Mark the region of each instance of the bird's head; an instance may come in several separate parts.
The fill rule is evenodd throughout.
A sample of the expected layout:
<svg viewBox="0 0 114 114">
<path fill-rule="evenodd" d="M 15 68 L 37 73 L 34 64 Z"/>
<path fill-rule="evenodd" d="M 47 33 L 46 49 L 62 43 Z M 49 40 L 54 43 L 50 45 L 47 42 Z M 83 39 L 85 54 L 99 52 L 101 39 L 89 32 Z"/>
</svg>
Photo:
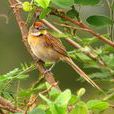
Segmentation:
<svg viewBox="0 0 114 114">
<path fill-rule="evenodd" d="M 40 22 L 35 22 L 30 28 L 29 33 L 30 31 L 31 35 L 36 36 L 40 36 L 46 34 L 46 29 L 45 25 L 41 22 L 39 21 Z"/>
<path fill-rule="evenodd" d="M 44 29 L 45 27 L 43 23 L 39 21 L 40 22 L 35 22 L 33 26 L 34 26 L 35 29 L 40 30 Z"/>
</svg>

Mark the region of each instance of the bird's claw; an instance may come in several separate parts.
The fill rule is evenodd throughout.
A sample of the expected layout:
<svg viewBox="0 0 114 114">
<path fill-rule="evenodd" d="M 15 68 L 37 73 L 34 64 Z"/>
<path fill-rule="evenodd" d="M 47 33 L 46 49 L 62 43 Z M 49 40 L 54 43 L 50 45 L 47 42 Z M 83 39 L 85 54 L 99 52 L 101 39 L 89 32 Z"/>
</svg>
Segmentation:
<svg viewBox="0 0 114 114">
<path fill-rule="evenodd" d="M 50 69 L 46 69 L 43 74 L 44 75 L 50 72 L 52 70 Z"/>
<path fill-rule="evenodd" d="M 52 68 L 55 66 L 55 62 L 50 68 L 45 70 L 43 74 L 44 75 L 50 72 L 51 72 Z"/>
</svg>

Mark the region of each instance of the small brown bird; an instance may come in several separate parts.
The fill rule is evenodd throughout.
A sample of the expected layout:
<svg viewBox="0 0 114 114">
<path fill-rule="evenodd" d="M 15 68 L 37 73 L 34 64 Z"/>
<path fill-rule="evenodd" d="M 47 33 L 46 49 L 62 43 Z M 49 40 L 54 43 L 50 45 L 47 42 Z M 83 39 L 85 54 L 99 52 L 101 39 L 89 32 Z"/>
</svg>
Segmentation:
<svg viewBox="0 0 114 114">
<path fill-rule="evenodd" d="M 35 22 L 35 24 L 31 26 L 30 31 L 29 29 L 28 42 L 30 46 L 32 51 L 35 55 L 39 59 L 45 62 L 47 61 L 56 62 L 60 60 L 64 61 L 70 65 L 75 71 L 89 83 L 94 87 L 95 87 L 100 90 L 101 90 L 99 86 L 86 75 L 72 60 L 67 54 L 66 50 L 62 43 L 61 42 L 58 38 L 56 38 L 49 33 L 46 29 L 43 23 L 41 22 Z"/>
</svg>

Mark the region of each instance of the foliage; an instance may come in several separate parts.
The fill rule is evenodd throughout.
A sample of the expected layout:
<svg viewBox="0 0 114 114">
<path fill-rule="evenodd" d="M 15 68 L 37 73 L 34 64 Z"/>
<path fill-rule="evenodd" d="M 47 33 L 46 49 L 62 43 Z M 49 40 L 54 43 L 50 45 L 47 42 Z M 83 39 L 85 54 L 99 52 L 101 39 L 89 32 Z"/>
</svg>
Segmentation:
<svg viewBox="0 0 114 114">
<path fill-rule="evenodd" d="M 83 64 L 84 62 L 84 69 L 95 69 L 95 72 L 89 72 L 90 76 L 95 79 L 103 80 L 111 82 L 113 79 L 113 73 L 114 75 L 113 66 L 113 59 L 114 55 L 113 52 L 114 52 L 112 47 L 108 46 L 106 45 L 108 44 L 103 44 L 103 47 L 101 42 L 99 46 L 95 45 L 99 42 L 98 41 L 95 37 L 86 38 L 88 37 L 83 37 L 81 38 L 78 34 L 77 36 L 78 30 L 78 28 L 75 29 L 71 28 L 75 26 L 70 25 L 71 27 L 64 26 L 65 32 L 64 30 L 65 37 L 69 36 L 70 37 L 75 41 L 84 46 L 83 47 L 83 48 L 69 52 L 69 54 L 70 56 L 78 61 Z M 56 5 L 56 7 L 57 9 L 62 8 L 63 11 L 66 10 L 64 13 L 68 16 L 79 21 L 83 19 L 79 18 L 81 17 L 80 10 L 78 10 L 84 6 L 93 6 L 102 5 L 104 2 L 101 0 L 66 0 L 65 2 L 60 0 L 43 0 L 42 2 L 39 0 L 33 0 L 31 5 L 33 6 L 35 5 L 41 8 L 42 9 L 39 18 L 41 19 L 46 18 L 47 14 L 49 16 L 50 13 Z M 104 38 L 113 40 L 113 26 L 114 22 L 113 18 L 112 18 L 108 16 L 92 14 L 84 20 L 89 24 L 95 27 L 103 27 L 108 29 L 110 30 L 106 32 L 108 33 L 102 34 L 102 35 Z M 87 56 L 86 57 L 85 53 L 92 53 L 94 57 L 95 55 L 95 60 L 93 60 Z M 109 2 L 106 4 L 110 5 L 111 9 L 110 8 L 110 13 L 113 12 L 113 8 L 114 4 L 112 0 L 112 3 L 109 4 Z M 65 22 L 65 20 L 63 18 L 58 25 L 61 25 L 61 23 L 67 23 L 66 25 L 69 25 L 69 23 Z M 99 62 L 102 61 L 104 65 L 103 66 L 98 64 L 97 61 Z M 61 36 L 56 34 L 56 36 L 63 37 Z M 23 5 L 25 3 L 24 1 Z M 60 12 L 61 14 L 61 9 Z M 80 31 L 80 28 L 79 29 Z"/>
<path fill-rule="evenodd" d="M 105 44 L 99 43 L 101 44 L 97 45 L 98 41 L 95 37 L 81 37 L 77 35 L 78 31 L 78 29 L 80 30 L 80 28 L 75 28 L 63 19 L 62 18 L 58 25 L 63 25 L 61 24 L 65 23 L 65 25 L 63 30 L 65 35 L 69 36 L 71 38 L 75 41 L 82 45 L 83 47 L 78 49 L 78 50 L 69 51 L 68 53 L 70 57 L 71 57 L 77 61 L 82 65 L 83 65 L 83 68 L 89 71 L 89 74 L 91 78 L 97 81 L 102 81 L 113 82 L 114 68 L 114 59 L 113 61 L 114 56 L 113 52 L 114 52 L 112 47 L 108 46 Z M 89 100 L 86 104 L 85 102 L 81 100 L 81 96 L 85 93 L 85 89 L 81 89 L 77 94 L 78 95 L 71 95 L 71 91 L 67 90 L 63 91 L 60 95 L 65 93 L 66 97 L 60 98 L 60 104 L 65 101 L 66 101 L 66 106 L 64 103 L 63 108 L 61 104 L 59 107 L 57 103 L 56 105 L 56 99 L 53 100 L 55 101 L 52 101 L 43 95 L 39 94 L 42 99 L 48 104 L 48 106 L 44 106 L 49 110 L 45 113 L 54 114 L 64 114 L 69 113 L 67 109 L 69 103 L 67 102 L 71 96 L 71 102 L 73 102 L 74 107 L 70 112 L 70 114 L 87 114 L 92 111 L 101 113 L 100 112 L 105 110 L 105 109 L 109 108 L 109 103 L 102 100 Z M 79 21 L 84 19 L 81 19 L 81 14 L 79 9 L 83 8 L 85 6 L 94 6 L 101 5 L 105 2 L 102 0 L 64 0 L 66 1 L 60 0 L 43 0 L 42 3 L 38 0 L 34 0 L 36 6 L 40 6 L 42 10 L 41 11 L 39 18 L 42 19 L 47 17 L 53 9 L 54 8 L 60 9 L 61 8 L 67 16 Z M 108 30 L 107 33 L 101 35 L 104 37 L 104 38 L 114 40 L 113 37 L 113 26 L 114 22 L 113 15 L 109 17 L 109 16 L 97 14 L 92 14 L 83 21 L 85 21 L 90 25 L 96 27 L 109 28 L 109 32 Z M 108 5 L 110 10 L 110 14 L 113 13 L 114 7 L 113 9 L 114 4 L 113 0 L 112 3 L 106 1 Z M 95 59 L 96 60 L 94 60 L 86 55 L 85 53 L 90 53 L 94 55 Z M 105 98 L 110 98 L 110 94 L 111 96 L 112 99 L 113 94 L 112 90 L 111 93 Z M 56 38 L 58 36 L 64 38 L 61 36 L 56 34 Z M 80 78 L 79 81 L 84 81 L 84 80 Z M 98 63 L 104 64 L 103 66 Z M 67 92 L 69 93 L 67 97 L 67 93 Z M 57 93 L 56 92 L 57 96 L 59 97 Z M 92 73 L 91 69 L 93 69 Z M 50 94 L 52 94 L 51 91 Z M 61 14 L 61 9 L 60 12 Z"/>
<path fill-rule="evenodd" d="M 3 94 L 5 94 L 4 97 L 8 99 L 17 104 L 18 107 L 24 107 L 21 109 L 25 109 L 25 108 L 27 104 L 24 104 L 26 102 L 24 101 L 29 102 L 28 100 L 30 99 L 32 95 L 38 94 L 38 96 L 36 98 L 40 100 L 40 104 L 37 104 L 30 112 L 28 109 L 28 114 L 88 114 L 94 112 L 100 113 L 108 109 L 112 105 L 107 101 L 113 96 L 110 96 L 112 93 L 114 96 L 114 91 L 111 92 L 111 94 L 109 93 L 109 97 L 108 95 L 105 97 L 96 99 L 92 99 L 87 101 L 83 101 L 82 98 L 85 94 L 86 92 L 85 88 L 82 88 L 75 93 L 72 93 L 70 89 L 67 89 L 63 91 L 58 90 L 58 89 L 51 85 L 46 82 L 42 81 L 42 78 L 37 81 L 33 86 L 27 89 L 22 89 L 22 87 L 20 86 L 16 88 L 19 89 L 17 92 L 13 92 L 13 94 L 11 94 L 11 91 L 8 91 L 9 89 L 5 91 L 5 89 L 3 92 L 3 88 L 5 88 L 10 85 L 7 84 L 12 82 L 10 81 L 16 80 L 20 80 L 27 79 L 28 77 L 29 72 L 35 69 L 34 65 L 30 65 L 24 64 L 26 65 L 20 65 L 22 66 L 21 68 L 17 68 L 4 75 L 1 75 L 0 81 L 3 86 L 0 85 L 1 89 L 0 93 L 3 97 Z M 14 113 L 17 114 L 24 114 L 22 113 Z M 7 91 L 7 95 L 6 93 Z M 104 95 L 103 93 L 102 95 Z M 23 106 L 22 105 L 23 103 Z"/>
<path fill-rule="evenodd" d="M 94 15 L 95 16 L 90 16 L 89 19 L 88 17 L 86 21 L 90 24 L 96 26 L 102 26 L 107 24 L 111 24 L 110 25 L 114 22 L 109 18 L 104 16 L 100 16 Z"/>
<path fill-rule="evenodd" d="M 5 98 L 11 101 L 23 110 L 26 108 L 32 95 L 36 95 L 38 100 L 40 101 L 32 110 L 28 110 L 28 114 L 94 114 L 100 114 L 104 112 L 111 107 L 110 99 L 113 99 L 114 95 L 114 89 L 110 87 L 104 87 L 104 93 L 100 93 L 102 97 L 94 98 L 96 99 L 91 99 L 87 101 L 82 99 L 86 93 L 85 88 L 81 88 L 77 93 L 73 93 L 70 89 L 66 89 L 62 91 L 60 91 L 54 87 L 43 80 L 43 78 L 39 78 L 32 86 L 25 89 L 20 86 L 19 82 L 29 78 L 29 72 L 35 70 L 35 66 L 33 64 L 31 65 L 24 64 L 21 68 L 16 68 L 8 73 L 6 74 L 0 75 L 0 94 Z M 100 34 L 96 32 L 96 36 L 86 35 L 84 31 L 88 32 L 88 31 L 79 27 L 73 25 L 64 19 L 56 15 L 57 22 L 52 22 L 53 24 L 58 25 L 63 32 L 63 34 L 55 34 L 56 37 L 64 38 L 69 37 L 76 42 L 82 47 L 76 50 L 70 50 L 68 53 L 70 57 L 77 61 L 84 70 L 89 71 L 88 73 L 93 80 L 97 81 L 108 82 L 113 85 L 114 79 L 114 51 L 113 47 L 101 42 L 100 43 L 96 37 Z M 110 2 L 106 0 L 106 2 L 108 5 L 110 15 L 95 14 L 93 13 L 85 19 L 82 19 L 81 10 L 79 10 L 89 6 L 94 7 L 101 6 L 105 4 L 104 0 L 51 0 L 31 0 L 31 3 L 29 0 L 22 3 L 22 7 L 23 11 L 28 13 L 27 22 L 28 26 L 34 17 L 34 13 L 36 13 L 36 8 L 40 9 L 39 17 L 37 20 L 41 19 L 45 19 L 49 20 L 53 19 L 55 15 L 51 15 L 53 11 L 58 11 L 59 14 L 65 15 L 72 19 L 76 20 L 78 22 L 85 22 L 88 26 L 98 30 L 104 28 L 106 32 L 101 34 L 102 37 L 111 41 L 114 41 L 114 14 L 114 1 Z M 16 92 L 11 89 L 13 81 L 17 81 Z M 77 34 L 81 31 L 84 35 Z M 81 77 L 78 81 L 84 81 Z M 50 63 L 47 63 L 46 66 L 50 66 Z M 15 114 L 21 114 L 20 112 Z"/>
<path fill-rule="evenodd" d="M 52 87 L 46 82 L 47 83 L 43 83 L 39 82 L 42 80 L 38 80 L 40 81 L 33 85 L 34 86 L 26 90 L 26 89 L 19 91 L 17 91 L 19 92 L 14 94 L 16 94 L 15 98 L 11 99 L 15 102 L 17 102 L 14 100 L 18 98 L 18 106 L 21 106 L 21 103 L 28 99 L 32 94 L 39 91 L 38 95 L 42 100 L 41 104 L 40 104 L 34 109 L 30 112 L 27 113 L 30 114 L 66 114 L 87 114 L 91 111 L 92 111 L 96 110 L 100 112 L 106 110 L 110 105 L 107 101 L 99 100 L 90 100 L 87 102 L 82 101 L 82 97 L 85 93 L 85 89 L 83 88 L 80 89 L 76 94 L 72 94 L 71 90 L 69 89 L 67 89 L 62 92 L 55 88 L 56 87 Z M 11 81 L 10 82 L 14 80 L 21 80 L 25 78 L 28 78 L 28 72 L 35 69 L 33 65 L 28 66 L 27 64 L 26 66 L 24 65 L 21 69 L 17 68 L 4 75 L 1 75 L 0 81 L 1 81 L 5 88 L 7 82 Z M 9 96 L 7 96 L 7 99 L 10 99 L 11 92 L 9 92 Z M 5 91 L 1 91 L 0 93 L 2 94 L 6 92 Z M 47 90 L 45 96 L 44 93 L 45 89 Z M 20 113 L 15 113 L 18 114 L 22 114 Z M 1 90 L 3 89 L 2 87 Z M 50 90 L 48 89 L 51 88 Z"/>
</svg>

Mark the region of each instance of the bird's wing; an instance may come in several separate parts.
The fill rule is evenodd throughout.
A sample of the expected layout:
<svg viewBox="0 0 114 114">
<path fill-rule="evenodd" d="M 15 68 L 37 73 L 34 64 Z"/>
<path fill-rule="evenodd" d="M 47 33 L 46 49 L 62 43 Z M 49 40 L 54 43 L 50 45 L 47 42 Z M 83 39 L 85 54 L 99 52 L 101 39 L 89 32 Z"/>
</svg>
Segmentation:
<svg viewBox="0 0 114 114">
<path fill-rule="evenodd" d="M 44 35 L 46 43 L 46 44 L 44 45 L 49 46 L 62 55 L 67 56 L 68 56 L 66 50 L 61 41 L 53 36 L 49 33 L 48 33 Z"/>
</svg>

